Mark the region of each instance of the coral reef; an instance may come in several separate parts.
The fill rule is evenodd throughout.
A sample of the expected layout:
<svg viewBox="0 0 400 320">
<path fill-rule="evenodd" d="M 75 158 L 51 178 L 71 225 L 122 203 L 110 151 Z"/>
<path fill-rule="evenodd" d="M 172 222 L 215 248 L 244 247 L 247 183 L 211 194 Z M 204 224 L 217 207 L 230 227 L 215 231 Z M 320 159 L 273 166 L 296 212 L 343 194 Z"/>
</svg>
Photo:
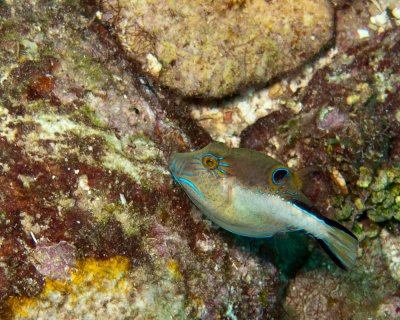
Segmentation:
<svg viewBox="0 0 400 320">
<path fill-rule="evenodd" d="M 278 270 L 270 261 L 255 253 L 260 249 L 250 247 L 248 239 L 239 241 L 222 231 L 209 226 L 195 214 L 191 214 L 191 204 L 183 193 L 171 183 L 166 159 L 172 151 L 198 147 L 209 142 L 211 137 L 192 120 L 186 106 L 153 86 L 128 63 L 107 31 L 97 20 L 95 9 L 88 4 L 60 2 L 13 1 L 0 3 L 1 20 L 0 31 L 0 244 L 0 317 L 23 319 L 50 318 L 63 315 L 68 318 L 103 317 L 120 319 L 120 315 L 155 319 L 200 317 L 204 319 L 227 317 L 261 318 L 277 316 L 280 307 Z"/>
<path fill-rule="evenodd" d="M 47 279 L 43 290 L 39 296 L 35 298 L 17 297 L 11 297 L 8 302 L 15 316 L 15 319 L 38 319 L 73 318 L 78 319 L 87 316 L 86 310 L 98 310 L 93 316 L 102 318 L 117 319 L 122 315 L 126 318 L 135 316 L 134 309 L 129 301 L 129 293 L 133 288 L 132 280 L 128 278 L 130 266 L 127 258 L 117 256 L 107 260 L 101 261 L 91 258 L 76 262 L 76 270 L 72 272 L 70 281 L 58 281 Z M 54 306 L 62 306 L 60 309 Z"/>
<path fill-rule="evenodd" d="M 252 84 L 263 84 L 276 76 L 294 69 L 316 54 L 332 38 L 334 10 L 328 0 L 274 1 L 192 1 L 145 1 L 105 0 L 100 2 L 103 8 L 102 15 L 103 20 L 113 25 L 123 47 L 134 60 L 140 62 L 143 68 L 163 85 L 178 91 L 180 95 L 208 98 L 222 98 Z"/>
<path fill-rule="evenodd" d="M 70 280 L 70 271 L 75 268 L 75 247 L 65 241 L 61 241 L 56 244 L 48 244 L 44 242 L 38 242 L 31 254 L 31 260 L 37 271 L 44 276 L 54 280 L 63 281 Z M 34 236 L 32 232 L 32 238 Z M 34 241 L 37 241 L 34 237 Z"/>
<path fill-rule="evenodd" d="M 398 20 L 389 18 L 380 30 L 370 31 L 376 35 L 351 44 L 339 26 L 338 37 L 341 41 L 338 52 L 329 64 L 316 70 L 307 85 L 298 91 L 294 97 L 283 97 L 282 108 L 258 120 L 242 132 L 240 142 L 242 146 L 255 148 L 279 158 L 295 168 L 314 167 L 314 172 L 308 175 L 303 189 L 323 213 L 339 220 L 353 230 L 360 240 L 360 257 L 356 268 L 345 275 L 332 270 L 329 266 L 321 263 L 315 252 L 307 263 L 289 284 L 285 307 L 287 319 L 363 319 L 367 317 L 385 319 L 396 313 L 396 300 L 398 284 L 398 235 L 399 189 L 398 185 L 399 167 L 399 143 L 400 123 L 397 116 L 400 96 L 400 62 L 399 58 L 400 44 Z M 300 104 L 302 109 L 296 113 L 290 106 Z M 354 38 L 353 34 L 347 34 L 350 39 Z"/>
<path fill-rule="evenodd" d="M 395 319 L 399 316 L 400 152 L 400 9 L 396 1 L 337 1 L 336 44 L 324 56 L 301 67 L 297 73 L 286 77 L 261 90 L 251 89 L 232 99 L 211 102 L 187 101 L 163 88 L 162 76 L 168 67 L 156 51 L 141 57 L 145 70 L 131 62 L 132 56 L 120 47 L 103 23 L 117 18 L 104 9 L 115 1 L 103 2 L 102 9 L 93 1 L 34 1 L 11 0 L 0 2 L 0 319 L 72 318 L 203 319 Z M 286 234 L 267 239 L 249 239 L 232 235 L 206 220 L 172 181 L 168 171 L 167 160 L 171 152 L 205 147 L 211 138 L 259 150 L 285 162 L 294 169 L 313 168 L 302 172 L 304 191 L 322 213 L 350 227 L 360 240 L 359 257 L 356 267 L 347 273 L 340 271 L 301 233 Z M 331 11 L 317 11 L 329 19 L 316 30 L 314 23 L 302 31 L 321 35 L 310 47 L 309 55 L 299 54 L 307 44 L 299 42 L 295 51 L 280 50 L 297 66 L 305 61 L 329 39 L 331 32 Z M 204 86 L 206 94 L 215 96 L 234 92 L 237 88 L 259 80 L 257 76 L 235 83 L 223 80 L 233 74 L 216 73 L 220 76 Z M 227 15 L 247 9 L 258 1 L 224 1 L 208 17 L 213 17 L 224 8 Z M 185 85 L 191 95 L 203 95 L 189 86 L 184 77 L 198 72 L 183 72 L 173 88 Z M 307 35 L 294 33 L 295 27 L 281 32 L 288 36 L 286 45 Z M 273 76 L 290 67 L 274 61 Z M 286 25 L 298 25 L 299 21 L 287 14 Z M 224 56 L 213 61 L 220 67 L 229 59 Z M 219 26 L 212 35 L 217 36 L 225 19 L 220 19 Z M 233 86 L 219 88 L 220 81 Z M 179 10 L 166 13 L 170 19 Z M 172 26 L 167 17 L 162 23 Z M 154 75 L 149 79 L 143 71 Z M 227 63 L 227 70 L 236 65 Z"/>
<path fill-rule="evenodd" d="M 305 89 L 298 93 L 302 111 L 297 114 L 289 109 L 272 112 L 244 130 L 241 135 L 241 145 L 264 151 L 288 163 L 295 168 L 314 166 L 319 169 L 314 176 L 310 176 L 312 184 L 304 186 L 315 203 L 321 210 L 329 208 L 337 210 L 336 214 L 340 219 L 353 221 L 357 214 L 366 211 L 375 222 L 388 220 L 396 213 L 398 190 L 398 151 L 395 146 L 398 142 L 400 123 L 395 116 L 398 111 L 400 82 L 399 70 L 400 62 L 397 52 L 400 48 L 399 30 L 394 29 L 358 49 L 338 56 L 327 66 L 316 72 Z M 349 203 L 354 203 L 353 209 L 349 208 Z M 286 101 L 292 105 L 295 101 Z"/>
</svg>

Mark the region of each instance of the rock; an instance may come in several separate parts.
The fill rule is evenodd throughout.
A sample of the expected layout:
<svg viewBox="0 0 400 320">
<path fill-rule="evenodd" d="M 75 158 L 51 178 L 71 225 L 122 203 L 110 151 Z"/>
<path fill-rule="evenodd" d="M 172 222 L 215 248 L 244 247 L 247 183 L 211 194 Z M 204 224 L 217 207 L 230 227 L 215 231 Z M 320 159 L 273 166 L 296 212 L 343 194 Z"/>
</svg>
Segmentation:
<svg viewBox="0 0 400 320">
<path fill-rule="evenodd" d="M 274 1 L 257 0 L 253 1 L 240 0 L 210 1 L 150 1 L 100 0 L 103 10 L 103 20 L 112 24 L 123 47 L 130 57 L 141 64 L 143 69 L 160 81 L 162 85 L 175 90 L 185 96 L 208 98 L 218 98 L 233 94 L 242 88 L 254 84 L 263 84 L 275 77 L 298 67 L 318 52 L 332 38 L 334 11 L 328 0 Z"/>
<path fill-rule="evenodd" d="M 400 241 L 398 235 L 390 234 L 387 230 L 383 230 L 380 235 L 380 239 L 382 244 L 382 249 L 384 254 L 390 271 L 393 278 L 398 282 L 400 282 Z"/>
<path fill-rule="evenodd" d="M 287 163 L 295 163 L 297 169 L 312 166 L 320 168 L 320 179 L 310 178 L 304 186 L 309 197 L 319 209 L 332 217 L 333 210 L 341 210 L 345 202 L 344 197 L 348 193 L 347 200 L 351 203 L 365 203 L 366 209 L 352 210 L 350 221 L 361 211 L 368 210 L 368 217 L 372 220 L 378 222 L 390 220 L 398 210 L 397 198 L 399 194 L 397 166 L 397 146 L 399 139 L 399 124 L 395 118 L 399 97 L 400 80 L 397 71 L 400 65 L 399 55 L 393 54 L 400 49 L 400 38 L 398 30 L 393 29 L 368 43 L 350 50 L 343 55 L 336 55 L 330 64 L 318 70 L 311 79 L 307 87 L 287 103 L 300 101 L 304 108 L 298 115 L 294 114 L 287 109 L 273 112 L 249 126 L 241 132 L 241 146 L 256 149 L 267 153 Z M 343 192 L 339 184 L 335 182 L 330 173 L 335 169 L 340 173 L 342 181 L 346 182 L 347 192 Z M 350 106 L 346 104 L 347 97 L 356 94 L 360 96 L 360 100 Z M 334 199 L 341 191 L 343 200 L 332 207 Z M 374 85 L 369 85 L 366 79 L 374 79 Z"/>
<path fill-rule="evenodd" d="M 381 304 L 388 303 L 389 297 L 395 297 L 398 287 L 387 268 L 379 238 L 362 242 L 363 254 L 353 269 L 348 272 L 331 269 L 330 265 L 320 266 L 315 270 L 312 266 L 312 258 L 309 266 L 305 268 L 289 283 L 285 308 L 289 316 L 288 319 L 305 320 L 328 319 L 378 319 L 377 315 L 383 313 Z M 386 309 L 390 308 L 386 305 Z"/>
<path fill-rule="evenodd" d="M 233 126 L 242 123 L 233 142 L 238 146 L 241 129 L 242 144 L 271 154 L 297 167 L 317 164 L 327 170 L 310 175 L 303 187 L 318 208 L 332 217 L 334 208 L 341 210 L 338 216 L 348 228 L 354 223 L 354 231 L 360 238 L 360 258 L 355 268 L 346 274 L 338 270 L 318 251 L 309 252 L 313 242 L 304 242 L 298 234 L 287 234 L 267 240 L 239 237 L 217 228 L 201 216 L 187 197 L 171 180 L 166 161 L 170 152 L 202 148 L 211 138 L 198 124 L 207 113 L 191 118 L 191 109 L 176 96 L 154 86 L 125 59 L 103 24 L 97 21 L 101 14 L 96 7 L 83 7 L 80 1 L 54 1 L 15 0 L 0 2 L 0 319 L 72 318 L 143 319 L 279 319 L 285 316 L 281 309 L 282 299 L 295 319 L 331 316 L 349 318 L 357 312 L 364 318 L 398 317 L 399 241 L 400 170 L 396 162 L 400 161 L 399 94 L 399 30 L 385 31 L 342 54 L 340 50 L 307 75 L 307 81 L 283 80 L 268 98 L 268 88 L 254 93 L 252 101 L 244 102 L 237 108 L 216 109 L 214 116 Z M 148 54 L 145 69 L 155 77 L 162 75 L 163 65 L 155 54 Z M 335 167 L 346 182 L 348 196 L 341 195 L 329 174 Z M 378 224 L 368 218 L 368 210 L 374 210 L 377 218 L 394 217 Z M 315 300 L 320 302 L 320 310 L 315 309 Z M 240 1 L 231 10 L 239 10 Z M 111 18 L 105 11 L 104 19 Z"/>
<path fill-rule="evenodd" d="M 38 243 L 36 248 L 32 251 L 31 260 L 33 264 L 39 273 L 53 280 L 58 280 L 62 282 L 69 279 L 71 270 L 73 270 L 75 265 L 75 249 L 73 245 L 71 245 L 64 241 L 60 241 L 60 242 L 56 244 L 52 244 L 40 242 Z"/>
<path fill-rule="evenodd" d="M 255 249 L 241 250 L 246 240 L 234 241 L 235 237 L 209 226 L 205 220 L 192 214 L 192 204 L 181 190 L 172 183 L 167 163 L 169 153 L 200 147 L 210 141 L 210 137 L 191 119 L 185 106 L 152 87 L 147 79 L 131 73 L 125 61 L 115 53 L 117 44 L 110 39 L 102 25 L 93 21 L 78 2 L 53 1 L 50 11 L 47 2 L 18 1 L 0 3 L 2 20 L 0 45 L 0 73 L 0 319 L 98 318 L 119 319 L 123 316 L 138 319 L 209 319 L 222 318 L 227 314 L 247 319 L 276 318 L 279 310 L 279 273 L 271 262 L 258 255 Z M 19 42 L 30 45 L 23 48 Z"/>
</svg>

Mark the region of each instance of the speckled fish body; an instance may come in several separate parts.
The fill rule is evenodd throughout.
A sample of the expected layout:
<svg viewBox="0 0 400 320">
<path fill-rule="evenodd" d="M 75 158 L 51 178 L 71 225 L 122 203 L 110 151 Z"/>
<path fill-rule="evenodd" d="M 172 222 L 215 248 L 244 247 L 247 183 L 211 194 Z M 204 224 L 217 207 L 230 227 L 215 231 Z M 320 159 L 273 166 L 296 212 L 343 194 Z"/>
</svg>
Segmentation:
<svg viewBox="0 0 400 320">
<path fill-rule="evenodd" d="M 239 148 L 230 148 L 221 143 L 213 142 L 203 149 L 187 153 L 178 153 L 173 156 L 170 162 L 170 167 L 173 178 L 179 183 L 193 202 L 207 217 L 220 226 L 236 234 L 253 237 L 270 237 L 277 233 L 302 230 L 314 236 L 337 264 L 346 269 L 353 265 L 356 257 L 357 241 L 352 233 L 337 223 L 322 216 L 301 192 L 301 182 L 297 176 L 289 170 L 286 166 L 272 158 L 254 150 Z"/>
</svg>

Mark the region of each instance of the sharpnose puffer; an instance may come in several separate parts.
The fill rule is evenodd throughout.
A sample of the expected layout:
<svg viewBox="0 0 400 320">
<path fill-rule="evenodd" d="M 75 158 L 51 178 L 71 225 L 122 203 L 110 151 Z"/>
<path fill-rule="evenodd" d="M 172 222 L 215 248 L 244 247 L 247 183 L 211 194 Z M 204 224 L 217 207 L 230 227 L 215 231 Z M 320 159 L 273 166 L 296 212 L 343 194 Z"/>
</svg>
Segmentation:
<svg viewBox="0 0 400 320">
<path fill-rule="evenodd" d="M 184 190 L 201 212 L 218 225 L 229 231 L 240 235 L 252 237 L 270 237 L 277 233 L 303 230 L 315 238 L 336 264 L 346 270 L 355 264 L 358 242 L 356 237 L 347 229 L 334 221 L 322 216 L 309 200 L 301 193 L 301 182 L 298 176 L 281 163 L 262 153 L 253 150 L 241 148 L 230 148 L 220 142 L 212 142 L 203 149 L 187 153 L 175 153 L 170 160 L 170 168 L 173 178 Z"/>
</svg>

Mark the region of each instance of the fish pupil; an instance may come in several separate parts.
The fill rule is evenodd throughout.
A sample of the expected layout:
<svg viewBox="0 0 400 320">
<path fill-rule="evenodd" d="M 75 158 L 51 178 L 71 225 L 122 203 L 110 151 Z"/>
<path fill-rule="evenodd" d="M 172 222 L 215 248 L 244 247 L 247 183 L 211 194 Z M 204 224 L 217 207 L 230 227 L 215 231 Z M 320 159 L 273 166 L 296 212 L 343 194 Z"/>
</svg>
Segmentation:
<svg viewBox="0 0 400 320">
<path fill-rule="evenodd" d="M 218 162 L 214 157 L 210 156 L 207 156 L 203 158 L 202 162 L 204 166 L 205 167 L 212 170 L 216 169 L 218 166 Z"/>
<path fill-rule="evenodd" d="M 287 169 L 283 168 L 278 168 L 273 172 L 272 177 L 274 184 L 281 184 L 283 180 L 287 177 L 289 173 Z"/>
</svg>

